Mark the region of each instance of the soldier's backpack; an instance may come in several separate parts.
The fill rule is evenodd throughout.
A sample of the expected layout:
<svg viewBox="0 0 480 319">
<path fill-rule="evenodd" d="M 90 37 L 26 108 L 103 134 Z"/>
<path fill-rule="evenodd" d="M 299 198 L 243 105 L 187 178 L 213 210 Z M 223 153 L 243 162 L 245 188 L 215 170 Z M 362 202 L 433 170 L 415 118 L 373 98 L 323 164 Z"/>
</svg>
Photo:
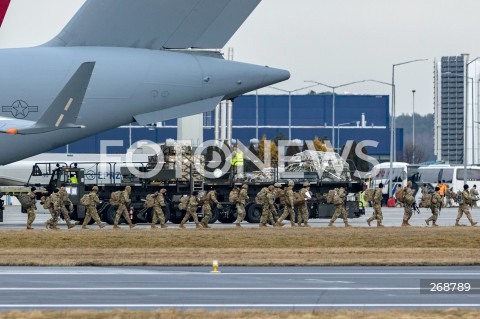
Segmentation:
<svg viewBox="0 0 480 319">
<path fill-rule="evenodd" d="M 422 197 L 421 202 L 419 206 L 423 208 L 431 208 L 432 204 L 432 195 L 430 194 L 424 194 Z"/>
<path fill-rule="evenodd" d="M 365 201 L 370 202 L 374 200 L 375 190 L 375 189 L 370 188 L 365 191 L 364 199 Z"/>
<path fill-rule="evenodd" d="M 263 205 L 268 201 L 267 197 L 267 193 L 268 189 L 265 187 L 256 195 L 255 199 L 255 203 L 258 205 Z"/>
<path fill-rule="evenodd" d="M 405 203 L 404 190 L 402 188 L 398 188 L 395 193 L 395 196 L 398 202 L 399 201 L 401 203 Z"/>
<path fill-rule="evenodd" d="M 336 190 L 335 189 L 333 190 L 329 190 L 328 194 L 327 195 L 327 203 L 331 204 L 334 203 L 334 198 L 336 194 Z"/>
<path fill-rule="evenodd" d="M 280 203 L 280 206 L 284 206 L 286 203 L 286 191 L 282 189 L 282 190 L 279 191 L 277 195 L 278 197 L 277 196 L 278 202 L 279 205 Z"/>
<path fill-rule="evenodd" d="M 409 195 L 404 195 L 404 203 L 407 205 L 413 205 L 415 203 L 415 199 L 413 195 L 407 194 Z"/>
<path fill-rule="evenodd" d="M 152 208 L 155 204 L 155 199 L 158 194 L 156 193 L 154 194 L 149 194 L 146 196 L 146 200 L 144 204 L 144 207 L 147 208 Z"/>
<path fill-rule="evenodd" d="M 116 206 L 120 205 L 120 199 L 122 192 L 123 191 L 116 191 L 111 194 L 110 200 L 110 204 L 114 206 Z"/>
<path fill-rule="evenodd" d="M 53 203 L 52 202 L 50 197 L 48 196 L 44 197 L 42 197 L 43 207 L 45 209 L 49 209 L 51 208 Z"/>
<path fill-rule="evenodd" d="M 91 203 L 91 199 L 89 195 L 90 194 L 85 194 L 85 196 L 84 194 L 80 200 L 80 204 L 85 206 L 89 206 Z"/>
<path fill-rule="evenodd" d="M 32 208 L 34 205 L 33 201 L 32 200 L 29 195 L 25 194 L 21 194 L 17 196 L 17 197 L 20 203 L 23 208 L 28 209 Z"/>
<path fill-rule="evenodd" d="M 462 191 L 458 191 L 456 197 L 456 201 L 459 205 L 463 205 L 465 202 L 464 198 L 463 197 Z"/>
<path fill-rule="evenodd" d="M 304 204 L 305 203 L 305 199 L 299 192 L 295 192 L 294 195 L 294 207 L 298 207 Z"/>
<path fill-rule="evenodd" d="M 182 196 L 179 203 L 178 208 L 182 211 L 187 209 L 188 204 L 189 200 L 189 196 Z"/>
<path fill-rule="evenodd" d="M 236 204 L 238 201 L 239 192 L 238 189 L 234 188 L 234 189 L 230 191 L 229 196 L 229 202 L 232 203 Z"/>
</svg>

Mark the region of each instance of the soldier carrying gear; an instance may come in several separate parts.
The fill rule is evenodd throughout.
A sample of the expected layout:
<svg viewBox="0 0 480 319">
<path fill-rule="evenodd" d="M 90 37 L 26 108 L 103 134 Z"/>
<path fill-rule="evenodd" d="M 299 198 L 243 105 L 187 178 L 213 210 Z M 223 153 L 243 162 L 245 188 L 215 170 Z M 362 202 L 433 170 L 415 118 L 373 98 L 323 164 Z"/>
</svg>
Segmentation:
<svg viewBox="0 0 480 319">
<path fill-rule="evenodd" d="M 27 195 L 31 202 L 30 206 L 27 209 L 27 223 L 26 227 L 28 231 L 33 229 L 32 225 L 36 217 L 35 210 L 37 209 L 36 206 L 36 193 L 35 195 L 36 188 L 32 186 L 30 191 Z"/>
<path fill-rule="evenodd" d="M 204 216 L 201 222 L 201 225 L 205 228 L 211 228 L 208 224 L 212 216 L 212 210 L 211 205 L 216 205 L 217 209 L 221 210 L 223 207 L 218 201 L 216 196 L 216 192 L 212 187 L 211 189 L 205 196 L 203 200 L 204 200 L 203 208 L 204 212 Z"/>
<path fill-rule="evenodd" d="M 411 218 L 413 214 L 413 205 L 415 202 L 414 195 L 413 197 L 412 183 L 413 182 L 409 181 L 403 191 L 404 193 L 404 203 L 405 201 L 404 209 L 404 213 L 402 227 L 410 226 L 409 221 Z"/>
<path fill-rule="evenodd" d="M 276 224 L 273 218 L 272 210 L 276 210 L 275 207 L 275 194 L 274 196 L 275 187 L 272 185 L 270 185 L 267 190 L 263 192 L 262 196 L 264 197 L 262 201 L 262 213 L 259 225 L 260 228 L 267 227 L 267 220 L 269 220 L 272 225 Z"/>
<path fill-rule="evenodd" d="M 196 190 L 190 197 L 187 205 L 186 214 L 184 218 L 182 220 L 179 226 L 179 228 L 184 229 L 185 227 L 184 225 L 189 219 L 191 217 L 193 218 L 197 229 L 199 228 L 203 228 L 201 224 L 199 223 L 197 213 L 197 209 L 199 205 L 198 193 Z"/>
<path fill-rule="evenodd" d="M 73 209 L 73 205 L 69 198 L 68 193 L 67 193 L 64 185 L 62 185 L 60 189 L 60 190 L 55 198 L 54 207 L 57 213 L 56 212 L 56 217 L 53 223 L 54 224 L 54 228 L 56 228 L 60 214 L 62 214 L 63 218 L 67 224 L 69 230 L 70 229 L 74 227 L 74 225 L 71 221 L 67 210 L 66 207 L 68 205 L 71 211 Z"/>
<path fill-rule="evenodd" d="M 311 197 L 310 191 L 309 190 L 310 186 L 310 182 L 305 182 L 303 183 L 303 187 L 300 191 L 300 194 L 304 201 L 298 208 L 298 226 L 302 227 L 302 223 L 303 223 L 303 227 L 311 227 L 308 223 L 309 217 L 309 213 L 308 209 L 307 202 Z"/>
<path fill-rule="evenodd" d="M 462 201 L 459 206 L 458 214 L 456 220 L 455 226 L 461 226 L 459 222 L 463 215 L 464 214 L 466 215 L 471 224 L 471 226 L 473 226 L 477 225 L 477 222 L 474 222 L 468 206 L 472 204 L 472 200 L 470 194 L 468 190 L 469 186 L 468 185 L 464 185 L 464 190 L 462 193 Z"/>
<path fill-rule="evenodd" d="M 373 202 L 373 207 L 374 211 L 371 217 L 367 220 L 367 223 L 370 227 L 373 220 L 377 220 L 377 227 L 385 227 L 382 225 L 383 215 L 381 208 L 381 203 L 383 196 L 383 186 L 384 186 L 381 182 L 377 190 L 375 190 Z"/>
<path fill-rule="evenodd" d="M 452 201 L 453 187 L 451 188 L 447 188 L 445 195 L 446 202 L 445 205 L 446 208 L 452 207 Z"/>
<path fill-rule="evenodd" d="M 48 201 L 50 202 L 49 204 L 49 208 L 51 215 L 51 219 L 47 220 L 44 225 L 48 230 L 48 228 L 53 229 L 58 229 L 56 226 L 56 221 L 58 217 L 57 215 L 59 214 L 57 209 L 56 209 L 58 201 L 58 196 L 59 190 L 60 189 L 56 188 L 53 193 L 49 196 Z"/>
<path fill-rule="evenodd" d="M 124 219 L 126 220 L 130 227 L 130 229 L 134 228 L 137 224 L 133 224 L 131 220 L 130 221 L 129 213 L 127 209 L 127 204 L 128 206 L 131 202 L 130 195 L 131 191 L 131 187 L 130 186 L 126 186 L 124 191 L 120 195 L 118 208 L 114 221 L 114 229 L 119 229 L 118 223 L 121 216 L 123 215 Z"/>
<path fill-rule="evenodd" d="M 237 218 L 235 222 L 237 228 L 241 227 L 241 223 L 244 219 L 246 215 L 245 206 L 247 203 L 249 198 L 248 197 L 248 185 L 244 184 L 238 195 L 238 199 L 236 205 L 237 214 Z"/>
<path fill-rule="evenodd" d="M 101 223 L 100 217 L 98 216 L 97 207 L 97 206 L 100 202 L 99 198 L 97 194 L 99 190 L 98 186 L 94 186 L 91 193 L 87 195 L 89 198 L 86 215 L 82 225 L 82 229 L 88 229 L 87 225 L 90 221 L 92 217 L 94 220 L 101 229 L 105 227 L 105 224 Z"/>
<path fill-rule="evenodd" d="M 156 229 L 157 228 L 156 224 L 158 220 L 160 220 L 161 228 L 167 228 L 169 227 L 165 225 L 165 217 L 162 207 L 166 207 L 165 200 L 165 195 L 167 191 L 166 189 L 161 189 L 160 192 L 159 192 L 155 195 L 152 210 L 153 208 L 153 214 L 151 227 L 152 229 Z"/>
<path fill-rule="evenodd" d="M 436 222 L 438 218 L 440 209 L 443 201 L 442 197 L 440 194 L 440 187 L 436 186 L 434 194 L 432 196 L 431 202 L 431 206 L 432 216 L 424 221 L 426 222 L 426 223 L 429 227 L 429 222 L 432 221 L 432 226 L 438 226 Z"/>
<path fill-rule="evenodd" d="M 277 226 L 281 226 L 285 225 L 282 223 L 289 215 L 290 217 L 291 227 L 298 227 L 295 223 L 294 199 L 294 194 L 293 190 L 294 186 L 294 182 L 293 181 L 289 181 L 288 183 L 288 187 L 285 192 L 285 205 L 283 214 L 281 216 L 277 222 Z"/>
<path fill-rule="evenodd" d="M 333 198 L 333 202 L 335 209 L 334 215 L 332 217 L 330 221 L 328 226 L 331 227 L 335 227 L 333 224 L 341 214 L 343 218 L 345 226 L 346 227 L 351 227 L 348 222 L 348 218 L 347 213 L 345 207 L 346 192 L 344 188 L 340 188 Z"/>
<path fill-rule="evenodd" d="M 479 193 L 475 184 L 472 189 L 471 188 L 470 193 L 472 201 L 472 208 L 477 207 L 479 206 L 477 204 Z"/>
</svg>

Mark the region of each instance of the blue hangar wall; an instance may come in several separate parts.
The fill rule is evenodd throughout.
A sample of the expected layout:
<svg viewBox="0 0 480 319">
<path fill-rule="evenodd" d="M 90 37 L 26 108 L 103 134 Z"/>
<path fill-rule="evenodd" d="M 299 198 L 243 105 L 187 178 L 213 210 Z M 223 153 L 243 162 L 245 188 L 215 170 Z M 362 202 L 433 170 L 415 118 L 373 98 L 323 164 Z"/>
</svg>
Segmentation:
<svg viewBox="0 0 480 319">
<path fill-rule="evenodd" d="M 370 154 L 382 159 L 388 159 L 390 147 L 389 118 L 389 97 L 373 95 L 336 95 L 335 124 L 353 123 L 335 130 L 335 138 L 337 142 L 339 129 L 341 146 L 348 140 L 362 141 L 367 140 L 378 141 L 378 147 L 367 149 Z M 264 135 L 273 140 L 280 132 L 288 138 L 289 124 L 289 99 L 287 95 L 245 95 L 234 100 L 233 123 L 233 138 L 239 140 L 248 145 L 250 140 L 257 137 L 256 117 L 258 107 L 258 138 Z M 317 136 L 331 138 L 332 132 L 332 94 L 321 94 L 319 95 L 295 95 L 291 97 L 292 121 L 291 119 L 292 139 L 310 140 Z M 131 129 L 124 127 L 111 130 L 68 145 L 69 153 L 100 153 L 100 140 L 122 140 L 124 147 L 109 147 L 109 153 L 124 153 L 129 146 L 130 138 L 133 143 L 140 140 L 149 140 L 160 143 L 168 139 L 177 138 L 176 120 L 162 122 L 162 127 L 139 127 L 134 125 Z M 214 139 L 214 116 L 213 112 L 204 113 L 204 140 Z M 397 129 L 397 152 L 401 152 L 403 148 L 403 129 Z M 367 123 L 366 128 L 354 127 L 355 122 L 360 121 L 364 113 Z M 67 151 L 66 146 L 51 152 L 62 153 Z"/>
</svg>

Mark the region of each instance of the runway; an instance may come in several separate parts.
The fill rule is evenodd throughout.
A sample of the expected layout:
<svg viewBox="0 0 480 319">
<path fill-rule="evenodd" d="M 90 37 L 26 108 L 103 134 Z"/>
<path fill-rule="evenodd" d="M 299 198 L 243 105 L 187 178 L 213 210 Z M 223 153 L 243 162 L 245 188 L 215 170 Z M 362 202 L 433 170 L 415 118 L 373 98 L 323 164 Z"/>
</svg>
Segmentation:
<svg viewBox="0 0 480 319">
<path fill-rule="evenodd" d="M 471 308 L 480 309 L 480 267 L 261 267 L 220 267 L 222 274 L 210 274 L 211 268 L 191 267 L 156 267 L 58 268 L 0 267 L 0 310 L 90 309 L 94 310 L 111 309 L 149 310 L 163 308 L 223 310 L 255 309 L 278 310 L 375 309 L 418 309 Z M 442 280 L 448 282 L 471 282 L 472 289 L 469 293 L 453 292 L 441 294 L 427 294 L 430 288 L 420 289 L 420 282 L 423 278 L 429 281 Z"/>
<path fill-rule="evenodd" d="M 27 218 L 26 214 L 21 214 L 19 206 L 7 206 L 4 215 L 4 222 L 0 224 L 0 230 L 24 230 L 26 226 L 26 222 Z M 382 208 L 384 217 L 383 224 L 387 227 L 398 227 L 402 224 L 403 212 L 403 208 L 387 208 Z M 447 208 L 442 210 L 437 223 L 441 226 L 453 226 L 458 212 L 458 208 Z M 424 220 L 431 216 L 430 210 L 422 208 L 420 215 L 414 214 L 410 222 L 412 226 L 423 227 L 427 227 Z M 33 227 L 40 230 L 45 228 L 42 224 L 50 218 L 50 214 L 42 208 L 37 211 L 37 216 L 34 222 Z M 365 215 L 354 219 L 350 219 L 349 222 L 353 227 L 368 227 L 366 220 L 371 216 L 373 209 L 368 207 Z M 327 227 L 329 219 L 312 219 L 308 223 L 313 227 Z M 233 228 L 234 224 L 224 224 L 217 222 L 211 226 L 214 228 Z M 472 215 L 475 221 L 480 221 L 480 209 L 472 209 Z M 241 226 L 248 228 L 258 228 L 258 224 L 250 224 L 245 222 Z M 336 223 L 336 227 L 343 227 L 343 222 L 340 217 Z M 66 229 L 65 221 L 60 220 L 59 224 L 61 228 Z M 148 223 L 143 225 L 138 225 L 138 228 L 150 228 Z M 468 225 L 470 224 L 464 216 L 461 223 Z M 178 228 L 178 225 L 167 223 L 168 227 Z M 187 223 L 187 228 L 194 228 L 194 223 Z M 79 225 L 72 230 L 80 230 Z M 96 229 L 95 225 L 90 228 Z M 112 226 L 107 226 L 108 230 Z M 286 220 L 287 228 L 289 226 Z"/>
</svg>

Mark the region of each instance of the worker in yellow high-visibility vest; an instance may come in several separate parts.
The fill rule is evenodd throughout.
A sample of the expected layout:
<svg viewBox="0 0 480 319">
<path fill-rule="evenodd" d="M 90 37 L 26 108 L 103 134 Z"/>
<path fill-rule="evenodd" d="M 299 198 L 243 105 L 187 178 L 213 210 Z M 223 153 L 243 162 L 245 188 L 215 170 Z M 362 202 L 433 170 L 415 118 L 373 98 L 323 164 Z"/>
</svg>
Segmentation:
<svg viewBox="0 0 480 319">
<path fill-rule="evenodd" d="M 231 164 L 234 169 L 234 171 L 236 174 L 236 179 L 241 179 L 243 178 L 244 160 L 244 156 L 243 152 L 239 150 L 237 145 L 233 145 L 233 151 L 232 155 Z"/>
</svg>

